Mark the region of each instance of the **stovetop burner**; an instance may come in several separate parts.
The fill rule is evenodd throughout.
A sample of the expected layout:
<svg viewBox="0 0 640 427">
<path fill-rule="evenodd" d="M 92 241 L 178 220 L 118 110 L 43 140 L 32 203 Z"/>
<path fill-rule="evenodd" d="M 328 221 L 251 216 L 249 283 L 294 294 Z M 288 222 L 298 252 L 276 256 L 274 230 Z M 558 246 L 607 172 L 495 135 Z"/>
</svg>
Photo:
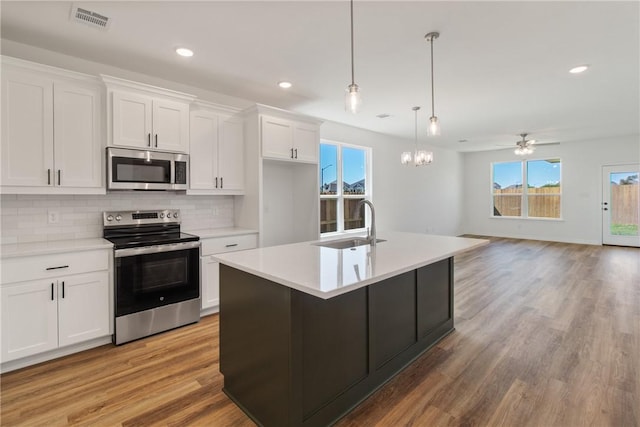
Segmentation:
<svg viewBox="0 0 640 427">
<path fill-rule="evenodd" d="M 159 210 L 157 211 L 137 211 L 103 212 L 103 237 L 114 244 L 114 249 L 119 249 L 161 245 L 194 241 L 198 241 L 200 237 L 186 233 L 180 231 L 180 210 Z"/>
</svg>

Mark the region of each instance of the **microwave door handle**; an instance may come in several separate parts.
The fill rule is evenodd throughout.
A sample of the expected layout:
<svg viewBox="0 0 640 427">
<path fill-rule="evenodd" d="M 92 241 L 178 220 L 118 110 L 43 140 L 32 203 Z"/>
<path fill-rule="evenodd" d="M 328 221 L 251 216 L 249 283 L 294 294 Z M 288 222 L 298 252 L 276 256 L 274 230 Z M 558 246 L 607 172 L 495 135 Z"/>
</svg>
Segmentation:
<svg viewBox="0 0 640 427">
<path fill-rule="evenodd" d="M 175 160 L 172 160 L 170 163 L 170 184 L 176 185 L 176 164 Z"/>
</svg>

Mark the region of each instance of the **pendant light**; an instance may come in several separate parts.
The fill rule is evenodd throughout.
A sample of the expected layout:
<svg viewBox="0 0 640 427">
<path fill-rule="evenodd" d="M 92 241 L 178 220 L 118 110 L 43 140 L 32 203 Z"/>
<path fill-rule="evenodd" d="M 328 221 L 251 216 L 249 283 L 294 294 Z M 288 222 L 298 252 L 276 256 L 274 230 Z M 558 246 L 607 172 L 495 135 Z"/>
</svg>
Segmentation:
<svg viewBox="0 0 640 427">
<path fill-rule="evenodd" d="M 412 158 L 413 156 L 413 162 L 415 166 L 422 166 L 427 165 L 433 162 L 433 153 L 423 150 L 418 150 L 418 112 L 421 107 L 415 105 L 412 109 L 415 115 L 415 132 L 414 136 L 415 150 L 412 156 L 412 152 L 403 152 L 401 155 L 401 164 L 406 165 L 410 165 L 412 162 Z"/>
<path fill-rule="evenodd" d="M 439 37 L 439 32 L 431 32 L 425 35 L 425 39 L 430 42 L 431 73 L 431 108 L 432 106 L 431 116 L 429 120 L 428 133 L 429 136 L 435 136 L 440 135 L 440 127 L 438 119 L 435 115 L 434 108 L 434 72 L 433 49 L 433 41 Z"/>
<path fill-rule="evenodd" d="M 354 43 L 353 20 L 353 0 L 350 0 L 350 18 L 351 40 L 351 84 L 347 87 L 345 101 L 345 107 L 346 111 L 356 114 L 361 107 L 362 101 L 361 95 L 359 90 L 359 86 L 355 84 L 354 73 Z"/>
</svg>

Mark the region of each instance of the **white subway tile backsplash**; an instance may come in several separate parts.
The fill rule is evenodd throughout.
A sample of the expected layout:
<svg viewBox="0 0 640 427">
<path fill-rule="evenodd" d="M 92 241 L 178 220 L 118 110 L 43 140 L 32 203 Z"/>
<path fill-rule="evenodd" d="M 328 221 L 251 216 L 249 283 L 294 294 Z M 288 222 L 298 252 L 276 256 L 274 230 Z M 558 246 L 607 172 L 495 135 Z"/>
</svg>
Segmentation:
<svg viewBox="0 0 640 427">
<path fill-rule="evenodd" d="M 181 210 L 183 230 L 194 229 L 230 227 L 234 225 L 234 204 L 232 196 L 190 196 L 166 192 L 149 193 L 135 192 L 115 192 L 104 195 L 0 195 L 0 243 L 16 243 L 79 238 L 102 237 L 102 215 L 104 211 L 160 209 L 168 208 Z M 48 224 L 48 211 L 55 211 L 59 213 L 59 222 L 55 224 Z"/>
</svg>

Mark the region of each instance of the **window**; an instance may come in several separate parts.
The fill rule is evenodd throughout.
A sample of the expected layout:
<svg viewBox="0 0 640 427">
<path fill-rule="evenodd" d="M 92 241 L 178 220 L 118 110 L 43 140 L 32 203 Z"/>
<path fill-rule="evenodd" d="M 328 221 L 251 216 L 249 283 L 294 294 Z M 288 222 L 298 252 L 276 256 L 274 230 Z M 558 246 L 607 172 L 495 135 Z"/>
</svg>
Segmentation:
<svg viewBox="0 0 640 427">
<path fill-rule="evenodd" d="M 492 183 L 493 217 L 547 218 L 561 219 L 561 159 L 548 159 L 546 160 L 529 160 L 514 162 L 496 163 L 492 164 Z"/>
<path fill-rule="evenodd" d="M 368 226 L 368 218 L 365 214 L 365 208 L 357 209 L 358 203 L 364 199 L 371 199 L 371 189 L 369 168 L 371 155 L 370 148 L 323 141 L 320 145 L 320 229 L 321 233 L 341 232 L 362 229 Z M 338 185 L 339 181 L 343 185 Z"/>
</svg>

